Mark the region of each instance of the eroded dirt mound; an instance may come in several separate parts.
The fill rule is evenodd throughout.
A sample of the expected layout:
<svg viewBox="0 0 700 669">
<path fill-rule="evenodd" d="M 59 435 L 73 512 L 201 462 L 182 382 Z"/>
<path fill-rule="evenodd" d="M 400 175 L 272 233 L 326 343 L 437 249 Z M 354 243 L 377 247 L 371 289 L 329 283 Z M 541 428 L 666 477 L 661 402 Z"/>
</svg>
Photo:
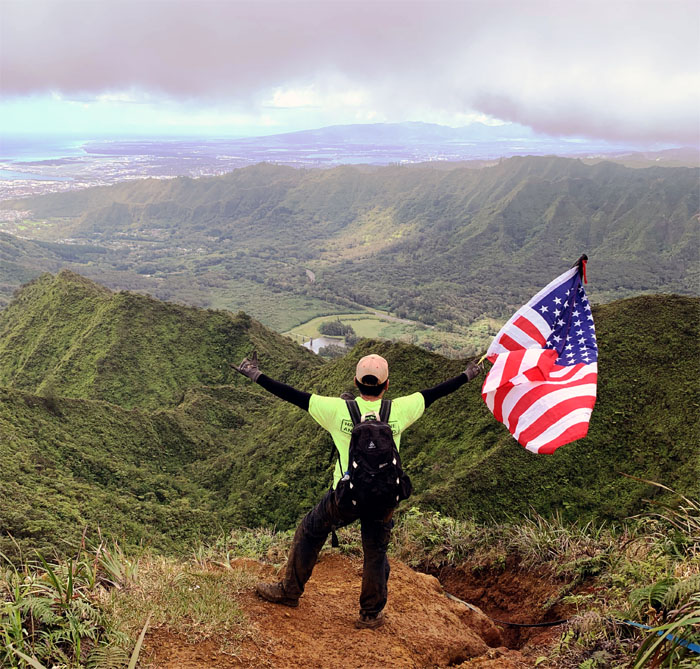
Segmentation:
<svg viewBox="0 0 700 669">
<path fill-rule="evenodd" d="M 528 666 L 518 652 L 504 649 L 501 631 L 484 615 L 446 597 L 437 578 L 414 571 L 399 562 L 391 561 L 392 572 L 389 584 L 389 601 L 386 609 L 387 623 L 377 630 L 358 630 L 352 625 L 357 617 L 362 568 L 361 560 L 334 554 L 324 554 L 318 564 L 297 609 L 264 603 L 251 590 L 243 595 L 241 604 L 252 625 L 252 630 L 239 645 L 236 657 L 220 652 L 222 639 L 192 644 L 165 629 L 154 630 L 147 638 L 145 660 L 153 667 L 173 669 L 191 669 L 240 667 L 297 668 L 417 668 L 458 666 L 518 668 Z M 269 568 L 258 565 L 260 576 L 272 580 L 275 576 Z"/>
</svg>

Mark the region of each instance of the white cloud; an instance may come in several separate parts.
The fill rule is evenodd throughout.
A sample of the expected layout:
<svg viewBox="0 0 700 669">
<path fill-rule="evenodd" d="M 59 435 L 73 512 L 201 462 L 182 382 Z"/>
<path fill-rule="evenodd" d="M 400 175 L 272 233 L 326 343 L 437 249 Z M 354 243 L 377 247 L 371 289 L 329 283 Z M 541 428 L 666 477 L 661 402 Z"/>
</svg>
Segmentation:
<svg viewBox="0 0 700 669">
<path fill-rule="evenodd" d="M 55 91 L 69 99 L 127 104 L 143 102 L 171 105 L 176 101 L 202 107 L 229 106 L 255 117 L 265 114 L 279 124 L 283 113 L 294 119 L 306 109 L 307 118 L 336 122 L 417 119 L 459 124 L 461 119 L 518 122 L 549 133 L 685 143 L 698 141 L 700 6 L 693 0 L 579 0 L 567 2 L 549 0 L 373 1 L 250 1 L 183 0 L 155 1 L 3 0 L 0 33 L 3 94 L 6 98 Z"/>
<path fill-rule="evenodd" d="M 317 108 L 330 110 L 334 109 L 352 107 L 359 108 L 367 105 L 370 97 L 368 91 L 358 87 L 348 88 L 350 82 L 346 81 L 339 85 L 333 82 L 329 82 L 324 85 L 313 84 L 302 87 L 287 86 L 276 88 L 272 93 L 271 97 L 263 102 L 263 107 L 286 108 Z"/>
</svg>

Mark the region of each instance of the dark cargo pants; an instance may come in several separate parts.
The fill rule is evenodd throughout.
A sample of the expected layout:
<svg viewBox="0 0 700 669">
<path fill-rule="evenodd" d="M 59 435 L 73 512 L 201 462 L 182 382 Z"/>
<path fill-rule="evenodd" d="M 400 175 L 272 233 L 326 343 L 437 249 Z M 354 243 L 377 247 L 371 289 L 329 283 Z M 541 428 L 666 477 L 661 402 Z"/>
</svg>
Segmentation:
<svg viewBox="0 0 700 669">
<path fill-rule="evenodd" d="M 286 597 L 297 598 L 303 593 L 305 585 L 311 575 L 319 553 L 329 534 L 333 529 L 350 524 L 359 518 L 361 523 L 361 532 L 364 560 L 362 586 L 360 600 L 360 614 L 367 616 L 375 616 L 385 607 L 387 599 L 387 585 L 390 569 L 386 554 L 393 525 L 391 518 L 393 511 L 388 513 L 386 518 L 377 520 L 358 516 L 348 516 L 341 513 L 336 504 L 334 491 L 330 490 L 322 499 L 302 520 L 295 533 L 287 564 L 285 576 L 281 583 Z"/>
</svg>

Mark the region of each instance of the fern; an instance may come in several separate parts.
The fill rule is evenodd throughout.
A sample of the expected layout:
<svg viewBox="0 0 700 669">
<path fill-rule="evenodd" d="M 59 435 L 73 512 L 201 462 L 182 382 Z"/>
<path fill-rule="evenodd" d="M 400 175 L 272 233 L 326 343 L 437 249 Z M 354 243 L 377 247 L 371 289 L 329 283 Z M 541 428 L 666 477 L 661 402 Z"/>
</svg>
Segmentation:
<svg viewBox="0 0 700 669">
<path fill-rule="evenodd" d="M 675 579 L 671 578 L 665 578 L 649 586 L 635 590 L 630 595 L 630 601 L 636 607 L 650 607 L 658 611 L 665 608 L 665 599 L 669 591 L 675 584 Z"/>
<path fill-rule="evenodd" d="M 684 604 L 693 598 L 700 597 L 700 574 L 696 574 L 686 579 L 679 580 L 668 589 L 664 597 L 663 604 L 665 609 L 669 610 L 680 605 Z"/>
<path fill-rule="evenodd" d="M 129 654 L 123 649 L 117 646 L 110 645 L 108 646 L 98 646 L 91 651 L 87 661 L 87 665 L 88 669 L 121 669 L 129 662 Z"/>
<path fill-rule="evenodd" d="M 53 625 L 59 623 L 61 619 L 55 612 L 53 602 L 49 599 L 45 597 L 29 596 L 20 601 L 18 606 L 19 610 L 26 616 L 31 616 L 35 622 L 45 625 Z"/>
</svg>

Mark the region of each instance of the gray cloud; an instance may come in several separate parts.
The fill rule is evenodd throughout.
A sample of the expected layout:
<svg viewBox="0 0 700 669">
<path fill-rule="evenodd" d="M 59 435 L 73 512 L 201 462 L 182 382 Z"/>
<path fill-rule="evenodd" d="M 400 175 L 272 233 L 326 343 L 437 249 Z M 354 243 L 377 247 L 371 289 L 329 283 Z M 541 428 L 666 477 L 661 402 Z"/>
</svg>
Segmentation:
<svg viewBox="0 0 700 669">
<path fill-rule="evenodd" d="M 0 27 L 3 96 L 21 96 L 49 90 L 80 97 L 112 91 L 141 90 L 156 96 L 258 108 L 274 88 L 315 85 L 319 91 L 348 87 L 366 90 L 366 104 L 385 117 L 400 120 L 432 111 L 450 114 L 481 112 L 547 133 L 683 143 L 698 142 L 698 112 L 700 108 L 700 77 L 697 70 L 700 11 L 696 3 L 684 0 L 582 0 L 572 2 L 505 0 L 442 2 L 382 2 L 338 1 L 311 2 L 139 1 L 3 0 Z"/>
</svg>

